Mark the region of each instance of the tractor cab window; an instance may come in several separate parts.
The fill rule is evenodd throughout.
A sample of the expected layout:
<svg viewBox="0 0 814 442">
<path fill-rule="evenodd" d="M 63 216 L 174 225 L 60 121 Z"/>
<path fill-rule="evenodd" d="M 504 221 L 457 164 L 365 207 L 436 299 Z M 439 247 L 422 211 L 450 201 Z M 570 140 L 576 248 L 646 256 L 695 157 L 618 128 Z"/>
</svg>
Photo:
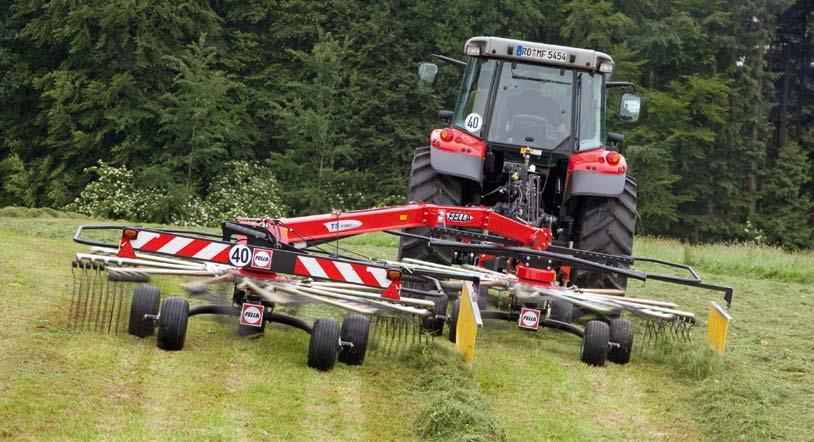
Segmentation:
<svg viewBox="0 0 814 442">
<path fill-rule="evenodd" d="M 463 79 L 462 87 L 454 113 L 453 125 L 465 130 L 480 137 L 484 122 L 492 79 L 498 63 L 497 61 L 478 58 L 471 58 Z"/>
<path fill-rule="evenodd" d="M 605 138 L 605 129 L 604 125 L 605 109 L 605 89 L 602 75 L 584 72 L 578 74 L 579 88 L 579 143 L 578 150 L 587 150 L 597 148 L 603 146 Z"/>
<path fill-rule="evenodd" d="M 506 144 L 519 145 L 548 149 L 553 149 L 570 139 L 574 73 L 572 70 L 520 62 L 504 62 L 502 68 L 489 131 L 489 141 Z"/>
</svg>

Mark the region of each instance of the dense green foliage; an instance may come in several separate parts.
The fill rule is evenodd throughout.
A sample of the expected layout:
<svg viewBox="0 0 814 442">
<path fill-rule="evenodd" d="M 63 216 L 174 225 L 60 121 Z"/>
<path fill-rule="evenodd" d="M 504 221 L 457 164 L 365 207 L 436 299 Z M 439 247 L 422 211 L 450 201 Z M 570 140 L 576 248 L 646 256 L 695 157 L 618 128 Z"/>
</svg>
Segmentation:
<svg viewBox="0 0 814 442">
<path fill-rule="evenodd" d="M 415 64 L 434 52 L 462 58 L 463 42 L 473 35 L 497 35 L 592 48 L 609 52 L 618 63 L 615 79 L 635 81 L 643 87 L 646 112 L 636 127 L 611 126 L 627 135 L 625 152 L 640 183 L 640 231 L 679 236 L 693 240 L 761 240 L 793 246 L 811 246 L 814 136 L 811 132 L 813 19 L 810 2 L 787 0 L 568 1 L 524 0 L 509 3 L 473 0 L 390 2 L 275 0 L 172 1 L 164 0 L 0 0 L 0 205 L 66 207 L 98 176 L 90 169 L 100 161 L 132 171 L 135 188 L 150 189 L 158 207 L 137 215 L 148 221 L 171 221 L 174 209 L 191 201 L 206 201 L 215 179 L 227 173 L 228 160 L 258 161 L 279 180 L 289 212 L 295 214 L 396 202 L 403 196 L 412 149 L 425 143 L 437 109 L 451 107 L 460 73 L 453 67 L 442 66 L 440 92 L 430 97 L 415 91 Z"/>
</svg>

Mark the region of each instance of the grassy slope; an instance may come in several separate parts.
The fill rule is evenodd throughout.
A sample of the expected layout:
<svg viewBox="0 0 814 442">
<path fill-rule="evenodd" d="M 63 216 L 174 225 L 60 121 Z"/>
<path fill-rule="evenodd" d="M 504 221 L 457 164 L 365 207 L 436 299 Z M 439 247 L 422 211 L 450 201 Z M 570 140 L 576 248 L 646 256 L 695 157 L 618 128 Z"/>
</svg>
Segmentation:
<svg viewBox="0 0 814 442">
<path fill-rule="evenodd" d="M 154 341 L 66 331 L 62 308 L 70 302 L 70 258 L 80 248 L 68 241 L 78 220 L 0 218 L 0 436 L 31 438 L 193 438 L 224 439 L 285 438 L 295 440 L 414 439 L 416 417 L 426 418 L 427 389 L 447 384 L 427 382 L 426 370 L 409 359 L 374 354 L 362 368 L 339 365 L 331 373 L 319 373 L 304 367 L 307 335 L 275 326 L 260 340 L 238 340 L 233 328 L 218 321 L 196 318 L 190 322 L 187 351 L 168 354 L 155 349 Z M 694 262 L 710 281 L 735 285 L 734 322 L 726 359 L 712 376 L 700 379 L 690 373 L 706 359 L 638 357 L 629 365 L 588 368 L 578 361 L 578 339 L 550 331 L 522 333 L 509 324 L 489 321 L 480 336 L 472 382 L 448 384 L 479 390 L 486 398 L 499 426 L 510 440 L 547 437 L 572 439 L 805 438 L 814 421 L 814 381 L 808 319 L 814 311 L 814 258 L 809 255 L 787 255 L 772 249 L 715 246 L 695 248 L 688 253 L 679 245 L 659 239 L 638 242 L 637 253 Z M 680 300 L 685 307 L 700 313 L 717 294 L 654 283 L 631 283 L 634 294 Z M 393 237 L 377 235 L 345 241 L 348 246 L 369 256 L 392 256 Z M 432 373 L 448 374 L 460 369 L 453 363 Z M 444 354 L 447 344 L 438 339 L 436 353 Z"/>
</svg>

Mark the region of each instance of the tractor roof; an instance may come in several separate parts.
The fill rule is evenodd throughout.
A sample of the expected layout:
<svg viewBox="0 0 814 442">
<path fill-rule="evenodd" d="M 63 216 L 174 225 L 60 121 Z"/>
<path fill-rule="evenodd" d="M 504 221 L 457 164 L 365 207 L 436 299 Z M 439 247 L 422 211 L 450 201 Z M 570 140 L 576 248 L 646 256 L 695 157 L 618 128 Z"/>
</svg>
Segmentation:
<svg viewBox="0 0 814 442">
<path fill-rule="evenodd" d="M 520 60 L 543 64 L 560 65 L 611 74 L 613 67 L 613 60 L 609 55 L 593 50 L 539 43 L 496 37 L 481 36 L 471 38 L 466 42 L 465 52 L 471 56 L 495 57 Z"/>
</svg>

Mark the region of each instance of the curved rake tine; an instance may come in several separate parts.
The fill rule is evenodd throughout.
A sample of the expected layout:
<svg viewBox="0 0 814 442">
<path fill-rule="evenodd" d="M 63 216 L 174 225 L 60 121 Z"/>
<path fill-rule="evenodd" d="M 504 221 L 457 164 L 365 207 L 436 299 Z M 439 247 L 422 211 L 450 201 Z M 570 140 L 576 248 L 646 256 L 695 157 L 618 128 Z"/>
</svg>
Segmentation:
<svg viewBox="0 0 814 442">
<path fill-rule="evenodd" d="M 91 286 L 93 282 L 93 277 L 89 274 L 91 269 L 92 263 L 88 261 L 85 264 L 85 273 L 87 277 L 85 286 L 84 299 L 81 315 L 81 322 L 78 323 L 78 327 L 80 330 L 84 328 L 85 320 L 88 310 L 88 304 L 90 299 L 91 293 Z"/>
</svg>

